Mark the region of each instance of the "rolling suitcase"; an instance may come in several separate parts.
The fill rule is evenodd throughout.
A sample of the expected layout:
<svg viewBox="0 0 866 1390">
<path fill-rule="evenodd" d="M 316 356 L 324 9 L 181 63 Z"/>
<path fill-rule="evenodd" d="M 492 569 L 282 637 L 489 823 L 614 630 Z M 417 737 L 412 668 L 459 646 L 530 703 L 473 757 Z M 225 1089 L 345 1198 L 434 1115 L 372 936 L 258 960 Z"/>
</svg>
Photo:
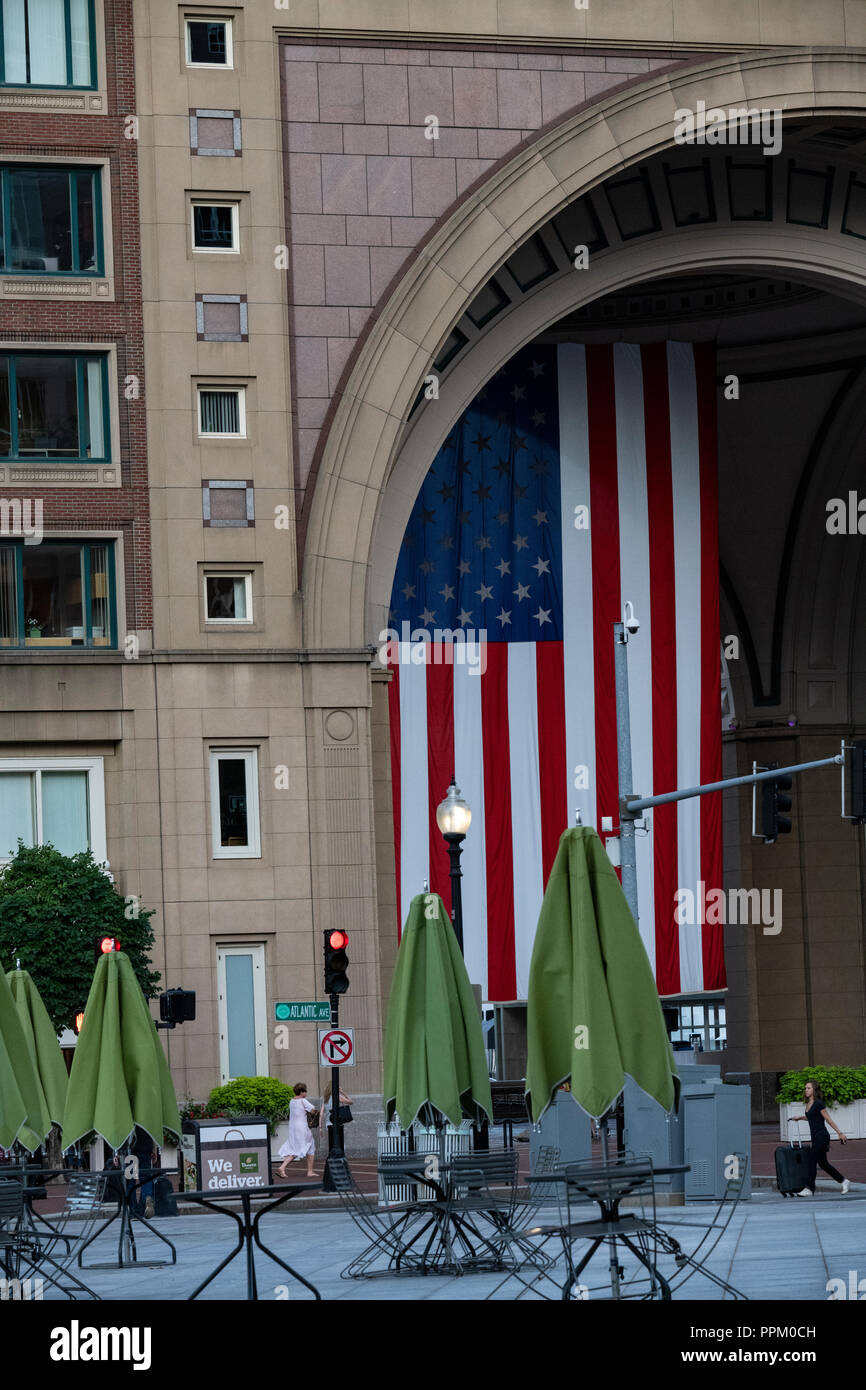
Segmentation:
<svg viewBox="0 0 866 1390">
<path fill-rule="evenodd" d="M 777 1147 L 775 1151 L 775 1161 L 777 1188 L 784 1197 L 792 1196 L 802 1190 L 807 1184 L 809 1173 L 809 1153 L 802 1145 L 798 1137 L 796 1143 L 792 1140 L 791 1144 Z"/>
</svg>

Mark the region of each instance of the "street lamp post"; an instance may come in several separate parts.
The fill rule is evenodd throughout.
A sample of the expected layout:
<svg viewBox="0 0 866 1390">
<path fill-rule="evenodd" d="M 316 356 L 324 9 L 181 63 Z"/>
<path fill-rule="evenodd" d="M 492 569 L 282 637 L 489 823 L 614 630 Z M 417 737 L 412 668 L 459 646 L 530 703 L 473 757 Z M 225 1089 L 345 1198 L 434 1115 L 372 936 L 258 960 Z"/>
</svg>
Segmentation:
<svg viewBox="0 0 866 1390">
<path fill-rule="evenodd" d="M 460 856 L 462 844 L 471 822 L 471 810 L 463 798 L 453 776 L 445 798 L 437 808 L 436 815 L 437 824 L 446 842 L 449 854 L 452 906 L 451 912 L 452 922 L 461 953 L 463 953 L 463 930 Z"/>
</svg>

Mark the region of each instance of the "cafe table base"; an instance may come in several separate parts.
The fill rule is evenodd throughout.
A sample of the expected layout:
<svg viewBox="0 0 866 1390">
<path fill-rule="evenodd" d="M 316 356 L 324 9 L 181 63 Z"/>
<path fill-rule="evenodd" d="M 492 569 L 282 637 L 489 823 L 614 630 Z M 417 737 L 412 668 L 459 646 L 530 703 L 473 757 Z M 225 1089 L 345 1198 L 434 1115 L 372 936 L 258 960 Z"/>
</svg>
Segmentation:
<svg viewBox="0 0 866 1390">
<path fill-rule="evenodd" d="M 117 1209 L 82 1245 L 77 1254 L 77 1261 L 79 1268 L 91 1270 L 139 1267 L 144 1268 L 156 1268 L 177 1264 L 176 1249 L 172 1242 L 154 1227 L 147 1218 L 134 1212 L 131 1207 L 131 1198 L 135 1189 L 134 1185 L 127 1190 L 117 1192 Z M 85 1249 L 107 1230 L 119 1217 L 121 1225 L 118 1234 L 118 1261 L 84 1264 L 82 1258 Z M 138 1222 L 172 1251 L 170 1260 L 138 1259 L 133 1222 Z M 159 1169 L 147 1170 L 141 1169 L 138 1176 L 141 1181 L 150 1181 L 157 1176 L 165 1176 L 164 1170 Z M 127 1182 L 119 1170 L 112 1169 L 103 1171 L 103 1176 L 114 1178 L 120 1182 Z"/>
<path fill-rule="evenodd" d="M 194 1300 L 242 1251 L 246 1251 L 247 1301 L 258 1301 L 258 1291 L 255 1266 L 255 1246 L 298 1282 L 310 1290 L 316 1300 L 321 1300 L 321 1295 L 314 1285 L 263 1243 L 259 1233 L 259 1224 L 263 1215 L 273 1211 L 300 1193 L 322 1189 L 322 1182 L 270 1185 L 253 1188 L 229 1189 L 218 1194 L 211 1191 L 186 1192 L 181 1194 L 183 1201 L 191 1201 L 218 1213 L 232 1217 L 238 1225 L 238 1239 L 235 1247 L 188 1297 L 188 1301 Z M 276 1195 L 276 1199 L 261 1207 L 253 1218 L 251 1204 L 252 1197 L 271 1196 Z M 241 1213 L 220 1204 L 221 1200 L 241 1201 Z"/>
</svg>

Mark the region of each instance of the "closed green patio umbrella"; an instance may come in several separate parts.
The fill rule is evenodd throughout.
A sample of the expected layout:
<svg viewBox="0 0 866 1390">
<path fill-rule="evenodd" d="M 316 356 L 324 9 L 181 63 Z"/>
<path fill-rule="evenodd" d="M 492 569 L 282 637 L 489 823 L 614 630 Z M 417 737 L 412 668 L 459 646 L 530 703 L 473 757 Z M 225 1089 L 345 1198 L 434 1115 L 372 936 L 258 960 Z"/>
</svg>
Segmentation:
<svg viewBox="0 0 866 1390">
<path fill-rule="evenodd" d="M 40 995 L 29 973 L 20 969 L 8 972 L 6 978 L 10 987 L 35 1073 L 35 1078 L 40 1095 L 40 1123 L 36 1126 L 30 1119 L 19 1139 L 31 1152 L 44 1142 L 52 1126 L 62 1124 L 68 1077 L 56 1032 Z"/>
<path fill-rule="evenodd" d="M 417 1119 L 422 1123 L 438 1123 L 444 1117 L 456 1126 L 466 1117 L 478 1123 L 492 1116 L 491 1090 L 481 1022 L 463 958 L 444 904 L 437 894 L 429 893 L 413 897 L 398 951 L 388 1010 L 385 1041 L 384 1094 L 387 1120 L 397 1114 L 404 1129 Z"/>
<path fill-rule="evenodd" d="M 572 1096 L 587 1114 L 598 1119 L 610 1109 L 623 1088 L 627 1074 L 668 1113 L 678 1105 L 680 1085 L 650 963 L 619 881 L 595 829 L 578 826 L 563 832 L 543 900 L 530 968 L 528 999 L 528 1056 L 526 1086 L 533 1121 L 537 1121 L 563 1083 L 570 1082 Z"/>
<path fill-rule="evenodd" d="M 72 1066 L 63 1121 L 63 1149 L 68 1149 L 94 1130 L 115 1152 L 122 1147 L 139 1125 L 160 1146 L 166 1129 L 180 1136 L 181 1126 L 174 1088 L 156 1028 L 128 957 L 121 952 L 110 952 L 102 956 L 97 965 Z"/>
<path fill-rule="evenodd" d="M 40 1146 L 51 1125 L 26 1037 L 6 975 L 0 970 L 0 1146 L 9 1150 L 16 1141 L 32 1152 Z"/>
</svg>

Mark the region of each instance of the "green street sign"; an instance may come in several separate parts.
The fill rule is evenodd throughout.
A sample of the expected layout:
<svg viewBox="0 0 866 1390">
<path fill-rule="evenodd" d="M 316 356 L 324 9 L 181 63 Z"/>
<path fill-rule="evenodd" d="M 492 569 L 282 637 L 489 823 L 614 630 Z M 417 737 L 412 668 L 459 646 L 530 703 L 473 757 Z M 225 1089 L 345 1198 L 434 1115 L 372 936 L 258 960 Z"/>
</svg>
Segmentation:
<svg viewBox="0 0 866 1390">
<path fill-rule="evenodd" d="M 297 1001 L 295 1002 L 279 1002 L 275 1004 L 275 1018 L 280 1022 L 295 1021 L 309 1021 L 326 1022 L 330 1021 L 330 1004 L 326 1001 Z"/>
</svg>

